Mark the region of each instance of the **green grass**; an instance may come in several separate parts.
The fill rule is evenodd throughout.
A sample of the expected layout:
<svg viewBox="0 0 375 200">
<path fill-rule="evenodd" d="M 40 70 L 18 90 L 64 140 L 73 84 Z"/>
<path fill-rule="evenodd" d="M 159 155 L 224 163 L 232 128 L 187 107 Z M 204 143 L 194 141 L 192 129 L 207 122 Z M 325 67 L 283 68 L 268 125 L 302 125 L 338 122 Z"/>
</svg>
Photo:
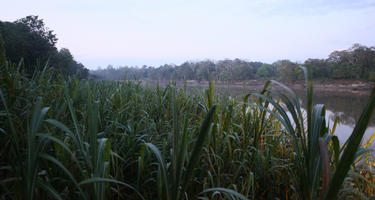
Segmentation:
<svg viewBox="0 0 375 200">
<path fill-rule="evenodd" d="M 194 93 L 188 92 L 186 87 L 177 88 L 173 83 L 165 87 L 142 86 L 138 81 L 94 81 L 80 80 L 74 77 L 65 78 L 46 68 L 41 72 L 35 72 L 32 77 L 26 77 L 22 71 L 23 66 L 1 61 L 0 76 L 0 170 L 0 199 L 229 199 L 363 199 L 374 198 L 375 189 L 374 164 L 371 146 L 367 143 L 361 144 L 364 132 L 375 105 L 374 91 L 347 143 L 340 144 L 335 133 L 336 123 L 331 127 L 325 122 L 325 105 L 314 105 L 312 97 L 313 87 L 305 68 L 308 103 L 306 110 L 302 109 L 300 102 L 294 92 L 282 84 L 274 81 L 267 82 L 263 90 L 257 93 L 244 94 L 242 98 L 234 98 L 227 94 L 214 93 L 214 82 L 205 91 Z M 274 90 L 277 85 L 281 90 Z"/>
</svg>

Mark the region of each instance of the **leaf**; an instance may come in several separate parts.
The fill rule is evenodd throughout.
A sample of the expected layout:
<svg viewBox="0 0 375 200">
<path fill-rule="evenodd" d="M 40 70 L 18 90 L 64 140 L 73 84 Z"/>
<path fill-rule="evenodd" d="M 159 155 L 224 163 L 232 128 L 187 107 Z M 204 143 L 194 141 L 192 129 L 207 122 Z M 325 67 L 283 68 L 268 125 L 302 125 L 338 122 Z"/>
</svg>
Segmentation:
<svg viewBox="0 0 375 200">
<path fill-rule="evenodd" d="M 216 109 L 216 105 L 213 105 L 210 109 L 201 127 L 200 133 L 196 142 L 187 167 L 186 172 L 184 175 L 184 178 L 182 183 L 182 187 L 180 195 L 183 195 L 187 188 L 188 183 L 192 175 L 194 168 L 200 157 L 201 151 L 203 147 L 205 139 L 208 134 L 210 130 L 211 123 L 213 119 Z"/>
<path fill-rule="evenodd" d="M 42 181 L 39 181 L 37 182 L 40 187 L 47 192 L 56 199 L 60 200 L 64 200 L 63 199 L 57 191 L 50 185 Z"/>
<path fill-rule="evenodd" d="M 113 179 L 97 177 L 93 177 L 88 179 L 87 179 L 79 183 L 79 185 L 82 185 L 94 183 L 106 182 L 110 183 L 114 183 L 122 185 L 136 192 L 139 197 L 144 200 L 146 199 L 135 189 L 135 188 L 128 184 L 121 181 L 120 181 Z"/>
<path fill-rule="evenodd" d="M 348 143 L 344 151 L 337 168 L 335 173 L 331 181 L 329 189 L 326 194 L 324 199 L 333 199 L 337 198 L 337 195 L 342 184 L 355 158 L 357 151 L 358 147 L 359 147 L 364 134 L 372 114 L 375 106 L 375 87 L 374 87 L 371 94 L 370 98 L 359 119 L 351 135 L 348 140 Z"/>
<path fill-rule="evenodd" d="M 242 200 L 249 200 L 246 197 L 239 193 L 233 190 L 224 188 L 208 188 L 210 189 L 206 189 L 199 194 L 201 194 L 209 192 L 224 192 L 231 195 L 236 197 Z"/>
<path fill-rule="evenodd" d="M 70 172 L 60 161 L 53 157 L 47 154 L 40 154 L 39 156 L 42 158 L 47 160 L 53 163 L 59 167 L 70 179 L 75 185 L 80 192 L 81 197 L 84 199 L 86 199 L 85 193 L 82 191 L 73 175 Z"/>
<path fill-rule="evenodd" d="M 322 162 L 322 177 L 323 175 L 322 187 L 320 196 L 320 200 L 323 196 L 325 191 L 328 187 L 328 186 L 330 179 L 330 162 L 329 158 L 328 147 L 326 142 L 323 138 L 319 138 L 319 147 L 320 155 Z"/>
<path fill-rule="evenodd" d="M 56 127 L 57 127 L 66 132 L 71 136 L 74 136 L 73 132 L 71 132 L 69 128 L 67 126 L 60 122 L 54 119 L 48 119 L 44 121 L 46 122 Z"/>
<path fill-rule="evenodd" d="M 151 143 L 145 143 L 146 147 L 148 147 L 153 153 L 156 157 L 159 164 L 159 166 L 161 170 L 161 175 L 164 182 L 165 188 L 166 186 L 167 199 L 171 199 L 169 197 L 169 191 L 168 186 L 169 188 L 168 180 L 167 176 L 166 169 L 163 158 L 160 151 L 159 150 L 156 146 Z"/>
</svg>

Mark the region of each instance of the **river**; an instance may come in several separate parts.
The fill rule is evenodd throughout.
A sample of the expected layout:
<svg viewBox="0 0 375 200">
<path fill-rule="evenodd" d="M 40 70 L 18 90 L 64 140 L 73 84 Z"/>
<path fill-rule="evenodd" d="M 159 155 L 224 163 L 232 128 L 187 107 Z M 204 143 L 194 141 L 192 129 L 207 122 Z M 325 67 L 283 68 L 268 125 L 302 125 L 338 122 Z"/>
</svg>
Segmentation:
<svg viewBox="0 0 375 200">
<path fill-rule="evenodd" d="M 351 134 L 355 125 L 361 114 L 369 98 L 370 90 L 366 96 L 367 91 L 360 94 L 353 93 L 349 91 L 347 92 L 336 92 L 314 91 L 313 100 L 313 104 L 324 104 L 326 107 L 326 122 L 332 127 L 337 116 L 340 118 L 340 123 L 337 125 L 335 133 L 338 137 L 340 141 L 340 144 L 343 144 L 348 138 Z M 225 93 L 229 94 L 233 96 L 240 97 L 245 95 L 254 90 L 254 88 L 248 88 L 245 86 L 231 86 L 215 85 L 216 92 Z M 371 120 L 363 138 L 363 142 L 367 140 L 375 131 L 375 117 L 373 116 Z M 294 90 L 301 101 L 304 108 L 306 104 L 306 91 L 303 89 L 297 89 L 299 90 Z M 190 86 L 195 90 L 201 90 L 207 88 L 207 86 Z M 372 146 L 375 147 L 374 141 Z M 258 87 L 258 92 L 260 89 Z"/>
</svg>

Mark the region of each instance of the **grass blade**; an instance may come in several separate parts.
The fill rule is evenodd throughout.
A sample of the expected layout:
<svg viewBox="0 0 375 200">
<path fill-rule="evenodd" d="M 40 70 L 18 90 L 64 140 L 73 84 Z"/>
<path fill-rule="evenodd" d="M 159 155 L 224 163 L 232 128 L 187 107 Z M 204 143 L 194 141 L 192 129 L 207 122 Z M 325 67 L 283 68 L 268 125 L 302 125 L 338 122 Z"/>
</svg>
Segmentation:
<svg viewBox="0 0 375 200">
<path fill-rule="evenodd" d="M 63 199 L 57 191 L 50 185 L 49 185 L 46 183 L 42 181 L 38 181 L 38 185 L 44 190 L 47 192 L 56 199 L 59 200 L 63 200 Z"/>
<path fill-rule="evenodd" d="M 335 173 L 331 181 L 329 189 L 326 194 L 324 199 L 336 199 L 340 188 L 351 166 L 354 161 L 357 150 L 360 145 L 362 139 L 374 109 L 375 105 L 375 87 L 374 87 L 371 94 L 370 98 L 359 119 L 351 135 L 348 140 L 349 141 L 343 154 L 341 158 Z"/>
<path fill-rule="evenodd" d="M 124 186 L 136 192 L 140 199 L 145 200 L 145 199 L 135 188 L 128 184 L 121 181 L 115 180 L 116 179 L 105 178 L 97 177 L 94 177 L 87 179 L 79 183 L 80 186 L 87 184 L 98 183 L 103 182 L 119 184 Z"/>
<path fill-rule="evenodd" d="M 165 164 L 164 165 L 164 160 L 161 154 L 161 153 L 157 147 L 151 143 L 145 143 L 146 147 L 148 147 L 153 153 L 156 157 L 159 164 L 159 166 L 161 170 L 161 175 L 165 186 L 167 198 L 167 200 L 171 199 L 170 198 L 170 194 L 168 181 Z"/>
<path fill-rule="evenodd" d="M 194 168 L 200 157 L 201 152 L 204 144 L 205 139 L 208 134 L 209 133 L 212 120 L 213 120 L 216 109 L 216 105 L 213 105 L 210 109 L 201 127 L 200 133 L 194 147 L 191 157 L 190 157 L 186 172 L 184 175 L 184 178 L 182 184 L 182 189 L 180 195 L 183 195 L 187 188 L 188 183 L 192 175 L 193 171 Z"/>
<path fill-rule="evenodd" d="M 249 200 L 246 197 L 239 193 L 233 190 L 225 188 L 208 188 L 210 189 L 206 189 L 200 193 L 203 194 L 209 192 L 224 192 L 228 194 L 236 197 L 242 200 Z"/>
</svg>

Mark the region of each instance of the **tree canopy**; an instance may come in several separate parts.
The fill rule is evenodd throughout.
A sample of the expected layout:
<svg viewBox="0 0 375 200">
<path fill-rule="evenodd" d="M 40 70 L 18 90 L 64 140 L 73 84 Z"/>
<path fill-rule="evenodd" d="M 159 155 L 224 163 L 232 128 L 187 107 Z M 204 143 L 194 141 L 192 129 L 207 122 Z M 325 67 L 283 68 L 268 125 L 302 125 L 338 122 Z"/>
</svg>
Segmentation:
<svg viewBox="0 0 375 200">
<path fill-rule="evenodd" d="M 68 75 L 79 73 L 81 78 L 87 78 L 88 74 L 88 71 L 82 64 L 75 61 L 68 49 L 64 49 L 58 50 L 55 46 L 58 40 L 53 30 L 51 30 L 45 26 L 44 21 L 37 16 L 27 16 L 27 17 L 11 22 L 0 21 L 0 32 L 4 45 L 6 58 L 13 62 L 19 62 L 22 58 L 25 65 L 25 71 L 31 73 L 37 69 L 37 65 L 42 65 L 48 61 L 50 66 L 57 69 L 62 73 Z"/>
<path fill-rule="evenodd" d="M 241 59 L 213 61 L 207 60 L 196 62 L 186 62 L 180 65 L 163 65 L 157 68 L 151 66 L 135 67 L 130 67 L 126 66 L 117 68 L 111 66 L 105 69 L 91 70 L 91 74 L 100 79 L 111 79 L 120 80 L 124 78 L 129 79 L 175 80 L 195 80 L 199 81 L 206 80 L 219 80 L 223 81 L 234 80 L 245 80 L 270 78 L 288 81 L 303 80 L 303 75 L 299 67 L 302 65 L 308 67 L 312 72 L 314 79 L 354 79 L 375 81 L 375 47 L 367 47 L 356 43 L 352 47 L 346 50 L 332 52 L 327 59 L 308 59 L 303 63 L 299 63 L 288 60 L 280 60 L 270 64 L 266 63 L 241 60 Z"/>
</svg>

